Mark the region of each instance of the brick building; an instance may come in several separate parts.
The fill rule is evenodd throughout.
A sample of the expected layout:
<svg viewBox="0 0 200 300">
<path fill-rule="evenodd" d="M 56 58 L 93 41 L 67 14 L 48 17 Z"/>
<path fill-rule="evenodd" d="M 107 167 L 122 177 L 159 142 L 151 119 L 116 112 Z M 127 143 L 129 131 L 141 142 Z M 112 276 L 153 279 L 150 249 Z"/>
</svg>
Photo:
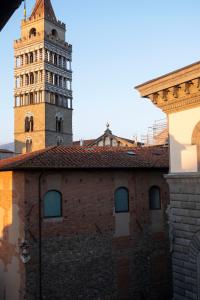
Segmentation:
<svg viewBox="0 0 200 300">
<path fill-rule="evenodd" d="M 0 228 L 1 235 L 0 250 L 0 298 L 10 300 L 37 299 L 59 299 L 169 299 L 170 289 L 170 263 L 169 250 L 165 211 L 168 204 L 168 187 L 163 175 L 168 172 L 168 149 L 164 147 L 127 148 L 109 147 L 68 147 L 58 146 L 0 161 L 0 183 L 1 187 L 0 208 L 1 219 Z"/>
<path fill-rule="evenodd" d="M 21 38 L 14 43 L 15 57 L 15 88 L 14 92 L 15 136 L 15 153 L 32 152 L 0 161 L 0 300 L 37 300 L 41 299 L 56 300 L 76 299 L 93 300 L 118 299 L 153 300 L 170 298 L 170 260 L 168 234 L 165 212 L 169 201 L 168 187 L 163 175 L 168 172 L 168 147 L 140 147 L 133 141 L 117 137 L 107 128 L 106 132 L 87 147 L 54 146 L 58 144 L 68 145 L 72 143 L 72 91 L 71 87 L 72 77 L 71 64 L 72 46 L 65 41 L 65 25 L 56 19 L 50 0 L 36 0 L 35 6 L 30 17 L 21 22 Z M 104 147 L 106 146 L 123 146 L 121 147 Z"/>
</svg>

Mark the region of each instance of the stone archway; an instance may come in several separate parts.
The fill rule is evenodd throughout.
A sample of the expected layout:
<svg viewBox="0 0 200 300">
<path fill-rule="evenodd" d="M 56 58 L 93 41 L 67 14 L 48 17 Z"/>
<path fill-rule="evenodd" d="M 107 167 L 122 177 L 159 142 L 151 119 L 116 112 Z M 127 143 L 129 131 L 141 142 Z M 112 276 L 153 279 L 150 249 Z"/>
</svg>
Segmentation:
<svg viewBox="0 0 200 300">
<path fill-rule="evenodd" d="M 198 122 L 193 131 L 192 136 L 192 145 L 200 145 L 200 122 Z"/>
<path fill-rule="evenodd" d="M 198 171 L 200 171 L 200 122 L 198 122 L 194 128 L 192 135 L 191 145 L 192 143 L 192 145 L 196 145 L 197 147 L 197 161 Z"/>
</svg>

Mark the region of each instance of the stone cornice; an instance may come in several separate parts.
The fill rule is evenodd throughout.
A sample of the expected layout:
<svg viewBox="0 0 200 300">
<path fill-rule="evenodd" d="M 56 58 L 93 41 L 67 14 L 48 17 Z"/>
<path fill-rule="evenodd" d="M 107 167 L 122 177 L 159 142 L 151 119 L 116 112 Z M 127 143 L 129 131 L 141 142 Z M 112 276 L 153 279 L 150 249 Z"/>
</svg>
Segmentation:
<svg viewBox="0 0 200 300">
<path fill-rule="evenodd" d="M 143 84 L 136 87 L 136 88 L 140 93 L 142 97 L 149 98 L 154 104 L 160 108 L 166 113 L 168 114 L 173 112 L 180 111 L 193 107 L 200 106 L 200 61 L 194 64 L 168 74 L 153 80 L 147 82 Z"/>
<path fill-rule="evenodd" d="M 183 173 L 172 173 L 166 174 L 163 176 L 167 179 L 189 179 L 189 180 L 193 178 L 195 178 L 200 179 L 200 172 L 185 172 Z"/>
</svg>

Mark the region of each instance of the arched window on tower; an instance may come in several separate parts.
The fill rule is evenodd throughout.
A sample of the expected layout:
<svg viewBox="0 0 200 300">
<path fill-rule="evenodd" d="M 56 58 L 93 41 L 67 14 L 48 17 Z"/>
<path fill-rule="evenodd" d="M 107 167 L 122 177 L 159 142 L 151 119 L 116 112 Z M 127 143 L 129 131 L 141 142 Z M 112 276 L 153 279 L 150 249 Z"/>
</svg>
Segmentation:
<svg viewBox="0 0 200 300">
<path fill-rule="evenodd" d="M 56 39 L 58 37 L 58 33 L 57 30 L 53 29 L 51 33 L 53 37 L 54 36 Z"/>
<path fill-rule="evenodd" d="M 33 52 L 31 52 L 29 58 L 29 62 L 32 63 L 34 62 L 34 59 Z"/>
<path fill-rule="evenodd" d="M 33 116 L 26 116 L 25 119 L 25 132 L 33 132 L 34 128 L 34 120 Z"/>
<path fill-rule="evenodd" d="M 62 132 L 63 130 L 63 118 L 61 117 L 56 116 L 56 132 Z"/>
<path fill-rule="evenodd" d="M 34 74 L 32 73 L 30 73 L 30 84 L 34 84 Z"/>
<path fill-rule="evenodd" d="M 57 146 L 59 146 L 63 144 L 63 138 L 61 136 L 57 136 L 56 142 Z"/>
<path fill-rule="evenodd" d="M 32 139 L 30 138 L 29 137 L 26 141 L 26 153 L 30 153 L 32 150 Z"/>
<path fill-rule="evenodd" d="M 25 132 L 29 132 L 30 130 L 30 123 L 29 118 L 27 115 L 25 118 Z"/>
<path fill-rule="evenodd" d="M 29 33 L 29 36 L 30 38 L 36 36 L 36 28 L 32 28 Z"/>
<path fill-rule="evenodd" d="M 32 115 L 30 118 L 30 131 L 33 132 L 34 128 L 34 120 Z"/>
<path fill-rule="evenodd" d="M 161 189 L 157 186 L 152 186 L 149 190 L 149 208 L 152 210 L 160 210 L 161 208 L 160 190 Z"/>
</svg>

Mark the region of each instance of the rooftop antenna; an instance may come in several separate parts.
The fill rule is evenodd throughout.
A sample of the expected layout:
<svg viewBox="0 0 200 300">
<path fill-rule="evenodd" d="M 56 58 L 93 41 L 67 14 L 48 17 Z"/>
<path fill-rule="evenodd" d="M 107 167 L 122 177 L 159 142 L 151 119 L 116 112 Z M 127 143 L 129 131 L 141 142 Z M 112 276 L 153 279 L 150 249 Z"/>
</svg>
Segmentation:
<svg viewBox="0 0 200 300">
<path fill-rule="evenodd" d="M 25 21 L 27 17 L 26 6 L 26 0 L 24 0 L 24 19 Z"/>
</svg>

